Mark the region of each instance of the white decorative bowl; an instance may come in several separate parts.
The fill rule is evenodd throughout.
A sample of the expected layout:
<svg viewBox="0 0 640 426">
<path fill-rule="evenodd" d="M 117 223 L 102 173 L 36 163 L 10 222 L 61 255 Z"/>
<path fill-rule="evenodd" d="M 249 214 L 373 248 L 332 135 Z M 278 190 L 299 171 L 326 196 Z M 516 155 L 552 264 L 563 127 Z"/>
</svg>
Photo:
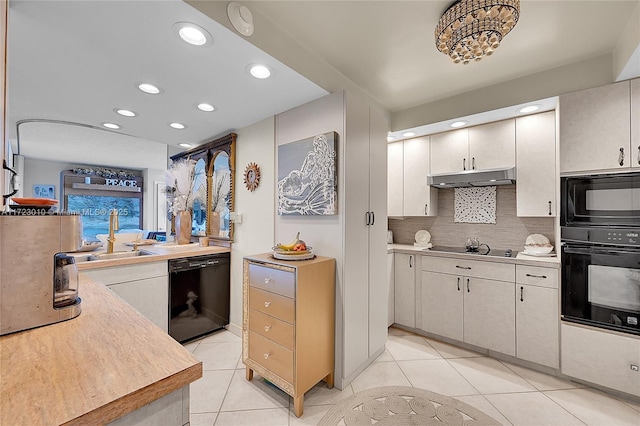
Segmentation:
<svg viewBox="0 0 640 426">
<path fill-rule="evenodd" d="M 524 249 L 526 253 L 535 254 L 546 254 L 550 253 L 553 249 L 553 245 L 545 246 L 530 246 L 524 245 Z"/>
</svg>

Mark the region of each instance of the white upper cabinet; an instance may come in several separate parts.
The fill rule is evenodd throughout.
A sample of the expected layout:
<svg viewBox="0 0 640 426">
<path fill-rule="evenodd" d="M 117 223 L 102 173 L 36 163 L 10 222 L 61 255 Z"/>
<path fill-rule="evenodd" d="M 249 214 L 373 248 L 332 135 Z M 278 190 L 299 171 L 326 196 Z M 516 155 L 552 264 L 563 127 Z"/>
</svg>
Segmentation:
<svg viewBox="0 0 640 426">
<path fill-rule="evenodd" d="M 515 120 L 516 129 L 517 165 L 516 172 L 517 216 L 532 217 L 556 217 L 556 146 L 555 111 L 520 117 Z"/>
<path fill-rule="evenodd" d="M 467 170 L 471 169 L 482 170 L 511 167 L 515 167 L 515 141 L 516 137 L 515 120 L 509 119 L 468 128 L 469 140 L 469 156 L 471 163 L 471 168 L 467 160 Z"/>
<path fill-rule="evenodd" d="M 403 167 L 404 171 L 403 177 L 404 187 L 404 216 L 433 216 L 437 215 L 437 189 L 429 186 L 427 183 L 427 176 L 429 173 L 429 137 L 426 136 L 418 138 L 405 140 L 404 145 Z"/>
<path fill-rule="evenodd" d="M 439 134 L 431 135 L 431 174 L 436 174 L 458 172 L 466 170 L 483 170 L 515 166 L 515 123 L 514 119 L 510 119 L 477 126 L 466 129 L 460 129 Z"/>
<path fill-rule="evenodd" d="M 640 170 L 640 79 L 635 79 L 631 81 L 631 148 L 630 153 L 631 167 L 635 170 Z"/>
<path fill-rule="evenodd" d="M 566 174 L 580 172 L 629 170 L 632 160 L 638 155 L 636 146 L 635 153 L 631 148 L 631 121 L 637 121 L 638 114 L 636 111 L 635 120 L 631 120 L 630 81 L 622 82 L 563 95 L 559 99 L 559 109 L 560 127 L 559 132 L 560 154 L 560 172 Z"/>
<path fill-rule="evenodd" d="M 388 216 L 437 216 L 437 189 L 430 187 L 427 183 L 427 176 L 429 172 L 429 136 L 388 143 L 388 210 Z"/>
<path fill-rule="evenodd" d="M 387 196 L 387 212 L 388 216 L 403 216 L 403 141 L 388 143 L 387 177 L 388 181 Z"/>
<path fill-rule="evenodd" d="M 459 129 L 453 131 L 431 135 L 430 138 L 430 174 L 436 174 L 447 173 L 463 171 L 466 166 L 468 170 L 468 129 Z"/>
</svg>

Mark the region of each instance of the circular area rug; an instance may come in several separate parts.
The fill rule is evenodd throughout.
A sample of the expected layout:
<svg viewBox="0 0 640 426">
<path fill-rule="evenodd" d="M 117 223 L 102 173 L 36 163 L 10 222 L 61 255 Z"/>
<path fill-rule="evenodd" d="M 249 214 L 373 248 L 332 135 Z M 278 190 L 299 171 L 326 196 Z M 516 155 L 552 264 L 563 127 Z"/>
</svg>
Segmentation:
<svg viewBox="0 0 640 426">
<path fill-rule="evenodd" d="M 317 426 L 335 426 L 339 425 L 352 426 L 370 425 L 374 424 L 379 426 L 392 425 L 396 426 L 417 425 L 454 425 L 465 426 L 488 425 L 501 425 L 496 420 L 475 408 L 458 400 L 419 388 L 395 386 L 389 386 L 370 389 L 357 393 L 333 406 L 319 422 Z"/>
</svg>

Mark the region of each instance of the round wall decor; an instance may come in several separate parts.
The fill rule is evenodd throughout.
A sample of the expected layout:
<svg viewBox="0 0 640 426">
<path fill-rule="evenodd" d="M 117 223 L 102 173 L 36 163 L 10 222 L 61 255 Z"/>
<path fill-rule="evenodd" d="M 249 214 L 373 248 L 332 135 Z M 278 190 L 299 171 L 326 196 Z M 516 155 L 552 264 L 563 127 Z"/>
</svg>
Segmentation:
<svg viewBox="0 0 640 426">
<path fill-rule="evenodd" d="M 247 189 L 252 192 L 259 186 L 260 178 L 260 170 L 259 166 L 255 163 L 249 163 L 246 167 L 244 173 L 244 183 Z"/>
</svg>

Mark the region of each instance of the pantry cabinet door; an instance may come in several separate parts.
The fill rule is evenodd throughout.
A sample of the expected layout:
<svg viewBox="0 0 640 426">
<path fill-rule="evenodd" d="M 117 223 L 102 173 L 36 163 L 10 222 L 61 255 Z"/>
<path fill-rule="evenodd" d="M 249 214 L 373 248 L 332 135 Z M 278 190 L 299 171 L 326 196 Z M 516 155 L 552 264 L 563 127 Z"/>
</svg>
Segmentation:
<svg viewBox="0 0 640 426">
<path fill-rule="evenodd" d="M 506 282 L 464 277 L 463 289 L 464 297 L 464 342 L 510 355 L 515 356 L 515 308 L 514 301 L 515 286 L 514 282 Z"/>
<path fill-rule="evenodd" d="M 555 111 L 516 118 L 517 167 L 516 172 L 517 216 L 532 217 L 556 217 L 556 134 L 555 119 Z"/>
<path fill-rule="evenodd" d="M 467 169 L 483 170 L 499 168 L 515 167 L 515 146 L 516 142 L 515 123 L 514 119 L 505 120 L 481 125 L 469 128 L 469 155 L 471 159 L 471 168 L 467 164 Z"/>
<path fill-rule="evenodd" d="M 427 332 L 461 341 L 463 340 L 463 295 L 462 289 L 463 277 L 454 275 L 426 271 L 422 271 L 421 276 L 421 310 L 422 322 L 420 328 Z"/>
<path fill-rule="evenodd" d="M 467 170 L 471 168 L 468 156 L 468 129 L 459 129 L 453 131 L 431 135 L 430 138 L 430 174 L 436 174 L 458 172 L 463 171 L 465 166 Z"/>
<path fill-rule="evenodd" d="M 387 204 L 388 216 L 403 216 L 403 141 L 391 143 L 387 145 L 388 152 L 387 165 L 387 177 L 388 181 L 387 200 Z"/>
<path fill-rule="evenodd" d="M 627 80 L 618 83 L 567 94 L 559 97 L 559 106 L 560 130 L 559 134 L 560 150 L 560 172 L 565 174 L 577 172 L 585 172 L 605 170 L 611 170 L 616 171 L 630 167 L 630 160 L 633 156 L 630 152 L 630 128 L 631 124 L 630 97 L 630 84 Z M 624 154 L 624 160 L 620 165 L 622 149 Z"/>
</svg>

